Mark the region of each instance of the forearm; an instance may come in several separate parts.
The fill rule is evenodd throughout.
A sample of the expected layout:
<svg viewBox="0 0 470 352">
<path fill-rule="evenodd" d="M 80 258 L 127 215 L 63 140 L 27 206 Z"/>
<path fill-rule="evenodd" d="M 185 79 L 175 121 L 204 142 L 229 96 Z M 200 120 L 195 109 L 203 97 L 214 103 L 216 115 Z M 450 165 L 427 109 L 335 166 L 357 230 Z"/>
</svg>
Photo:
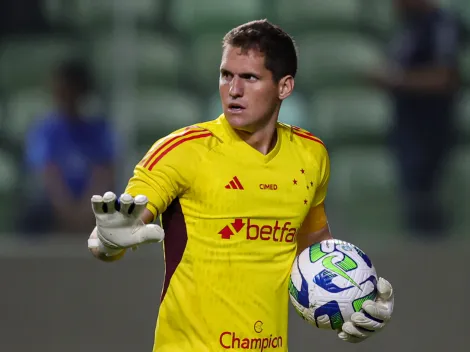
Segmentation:
<svg viewBox="0 0 470 352">
<path fill-rule="evenodd" d="M 316 243 L 318 243 L 324 240 L 332 239 L 333 238 L 330 232 L 329 226 L 327 225 L 321 229 L 317 231 L 306 234 L 300 235 L 297 241 L 297 254 L 299 254 L 305 249 Z"/>
</svg>

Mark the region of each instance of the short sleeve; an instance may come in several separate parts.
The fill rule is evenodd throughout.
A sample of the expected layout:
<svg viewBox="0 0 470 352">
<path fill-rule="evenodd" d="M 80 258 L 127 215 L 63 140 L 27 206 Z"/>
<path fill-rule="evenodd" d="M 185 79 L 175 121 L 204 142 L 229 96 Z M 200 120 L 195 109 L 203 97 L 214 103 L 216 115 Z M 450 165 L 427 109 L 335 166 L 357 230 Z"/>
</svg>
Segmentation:
<svg viewBox="0 0 470 352">
<path fill-rule="evenodd" d="M 125 192 L 133 196 L 140 195 L 145 195 L 149 200 L 148 209 L 156 216 L 162 214 L 176 197 L 181 197 L 190 186 L 195 175 L 195 165 L 198 159 L 198 152 L 194 146 L 190 141 L 199 138 L 207 137 L 211 134 L 200 130 L 191 130 L 182 133 L 171 135 L 158 141 L 149 151 L 139 164 L 135 168 L 133 176 L 130 180 Z"/>
<path fill-rule="evenodd" d="M 330 173 L 330 163 L 328 153 L 325 147 L 323 145 L 317 149 L 318 153 L 316 156 L 316 163 L 320 174 L 319 179 L 320 181 L 315 191 L 314 199 L 308 212 L 303 222 L 299 233 L 300 235 L 307 234 L 321 230 L 326 226 L 328 222 L 325 211 L 324 203 L 326 198 Z"/>
<path fill-rule="evenodd" d="M 180 163 L 172 165 L 167 162 L 161 164 L 156 168 L 150 171 L 149 169 L 140 164 L 135 167 L 133 176 L 129 181 L 126 192 L 134 197 L 138 195 L 145 195 L 149 200 L 148 209 L 156 216 L 163 213 L 171 203 L 175 199 L 183 193 L 188 184 L 188 180 L 182 176 L 180 168 L 185 166 Z"/>
<path fill-rule="evenodd" d="M 325 147 L 322 146 L 320 154 L 318 157 L 318 165 L 320 173 L 320 182 L 317 187 L 315 193 L 315 194 L 311 208 L 316 207 L 324 202 L 326 198 L 328 187 L 330 175 L 330 162 L 328 153 Z"/>
<path fill-rule="evenodd" d="M 307 234 L 315 232 L 320 230 L 327 226 L 328 222 L 326 214 L 324 204 L 319 205 L 311 208 L 305 218 L 300 229 L 299 234 Z"/>
</svg>

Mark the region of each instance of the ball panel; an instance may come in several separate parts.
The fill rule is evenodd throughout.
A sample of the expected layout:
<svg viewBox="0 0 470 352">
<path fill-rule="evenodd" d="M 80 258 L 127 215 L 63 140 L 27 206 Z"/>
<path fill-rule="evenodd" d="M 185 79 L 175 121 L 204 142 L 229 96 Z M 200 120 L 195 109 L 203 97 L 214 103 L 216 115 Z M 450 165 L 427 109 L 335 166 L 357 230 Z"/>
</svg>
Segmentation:
<svg viewBox="0 0 470 352">
<path fill-rule="evenodd" d="M 371 261 L 367 255 L 360 249 L 358 247 L 354 246 L 358 254 L 363 260 L 369 268 L 372 268 L 373 266 Z"/>
<path fill-rule="evenodd" d="M 331 301 L 315 309 L 313 316 L 316 326 L 320 328 L 330 328 L 334 330 L 341 328 L 344 322 L 340 307 L 337 301 Z M 329 326 L 325 326 L 325 324 L 319 324 L 320 317 L 327 316 L 329 319 Z M 324 321 L 324 319 L 320 319 Z"/>
<path fill-rule="evenodd" d="M 376 277 L 371 275 L 366 280 L 361 283 L 361 285 L 367 285 L 369 293 L 364 296 L 357 298 L 352 302 L 353 308 L 355 312 L 359 312 L 362 308 L 362 304 L 367 300 L 375 300 L 377 296 L 377 279 Z"/>
<path fill-rule="evenodd" d="M 327 255 L 327 253 L 322 251 L 320 242 L 309 247 L 310 261 L 313 263 L 317 262 L 319 260 Z"/>
</svg>

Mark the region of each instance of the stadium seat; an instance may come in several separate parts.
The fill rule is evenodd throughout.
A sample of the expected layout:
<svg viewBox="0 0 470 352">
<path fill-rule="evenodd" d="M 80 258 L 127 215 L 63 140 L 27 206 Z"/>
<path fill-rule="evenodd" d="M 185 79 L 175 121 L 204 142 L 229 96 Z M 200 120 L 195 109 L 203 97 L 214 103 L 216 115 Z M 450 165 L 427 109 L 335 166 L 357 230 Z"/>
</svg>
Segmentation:
<svg viewBox="0 0 470 352">
<path fill-rule="evenodd" d="M 18 173 L 17 166 L 16 162 L 11 155 L 0 149 L 0 194 L 4 194 L 13 191 L 16 185 L 16 181 L 18 180 Z"/>
<path fill-rule="evenodd" d="M 23 140 L 25 134 L 33 121 L 34 120 L 49 112 L 53 107 L 51 97 L 46 90 L 39 88 L 30 89 L 19 91 L 11 96 L 10 97 L 7 103 L 7 117 L 5 120 L 5 129 L 12 138 L 19 141 Z"/>
<path fill-rule="evenodd" d="M 303 29 L 312 29 L 318 27 L 326 27 L 337 28 L 341 26 L 357 24 L 358 16 L 360 12 L 361 0 L 330 0 L 326 1 L 322 0 L 277 0 L 275 6 L 276 21 L 288 30 Z"/>
<path fill-rule="evenodd" d="M 5 40 L 0 49 L 0 84 L 2 89 L 9 92 L 19 89 L 37 85 L 46 84 L 52 73 L 52 69 L 64 59 L 74 57 L 79 54 L 80 46 L 70 38 L 54 36 L 35 36 Z"/>
<path fill-rule="evenodd" d="M 144 24 L 154 24 L 158 22 L 159 17 L 162 13 L 162 4 L 164 0 L 138 0 L 118 2 L 114 0 L 102 0 L 98 1 L 92 0 L 45 0 L 43 6 L 45 14 L 51 24 L 71 24 L 83 31 L 89 29 L 94 30 L 98 28 L 111 28 L 116 17 L 117 9 L 116 3 L 120 5 L 126 13 L 134 15 L 133 21 Z"/>
<path fill-rule="evenodd" d="M 223 113 L 219 92 L 215 91 L 207 100 L 207 105 L 205 110 L 205 114 L 206 115 L 202 116 L 203 120 L 210 120 L 215 119 Z"/>
<path fill-rule="evenodd" d="M 397 25 L 397 17 L 395 16 L 395 12 L 393 8 L 393 1 L 360 0 L 361 1 L 360 20 L 361 26 L 367 33 L 369 35 L 385 41 L 389 39 Z"/>
<path fill-rule="evenodd" d="M 383 60 L 383 55 L 378 44 L 364 36 L 339 32 L 324 32 L 320 31 L 307 33 L 298 37 L 297 41 L 299 49 L 299 71 L 297 81 L 302 88 L 311 90 L 328 86 L 343 86 L 347 83 L 355 83 L 363 80 L 366 73 L 375 68 L 379 67 Z"/>
<path fill-rule="evenodd" d="M 466 25 L 468 29 L 468 27 L 470 24 L 470 11 L 467 0 L 438 0 L 440 6 L 449 10 L 458 15 L 458 16 L 465 26 Z"/>
<path fill-rule="evenodd" d="M 178 91 L 173 91 L 165 89 L 148 90 L 140 91 L 136 98 L 136 121 L 139 138 L 139 143 L 148 146 L 163 136 L 176 130 L 201 121 L 202 111 L 201 105 L 198 99 L 192 96 Z"/>
<path fill-rule="evenodd" d="M 6 152 L 0 149 L 0 227 L 0 232 L 11 230 L 14 225 L 14 221 L 18 212 L 18 209 L 16 205 L 16 201 L 18 194 L 14 194 L 17 190 L 19 175 L 17 162 L 15 161 L 13 157 Z"/>
<path fill-rule="evenodd" d="M 333 150 L 330 154 L 331 164 L 331 172 L 327 205 L 332 207 L 336 213 L 341 214 L 342 220 L 351 232 L 374 232 L 380 235 L 385 229 L 394 231 L 398 223 L 397 216 L 397 192 L 396 175 L 392 156 L 388 150 L 382 147 L 363 147 L 345 146 L 342 148 Z"/>
<path fill-rule="evenodd" d="M 191 0 L 172 0 L 170 10 L 170 21 L 180 32 L 196 36 L 204 32 L 218 32 L 221 37 L 234 26 L 241 24 L 248 21 L 259 19 L 262 17 L 266 17 L 263 13 L 263 0 L 246 0 L 230 1 L 208 0 L 201 0 L 197 1 Z"/>
<path fill-rule="evenodd" d="M 283 101 L 280 111 L 279 116 L 279 121 L 291 125 L 299 127 L 306 129 L 315 134 L 311 129 L 312 125 L 311 117 L 312 117 L 308 109 L 307 103 L 304 97 L 298 92 L 294 92 L 293 94 Z"/>
<path fill-rule="evenodd" d="M 0 129 L 2 129 L 4 125 L 6 117 L 6 103 L 2 100 L 0 98 Z M 3 99 L 3 96 L 2 97 Z"/>
<path fill-rule="evenodd" d="M 127 47 L 123 48 L 109 36 L 104 35 L 95 40 L 92 46 L 93 66 L 100 80 L 106 86 L 110 86 L 112 78 L 120 77 L 118 74 L 112 75 L 120 70 L 114 63 L 117 63 L 116 57 L 123 55 L 129 55 L 127 60 L 131 61 L 135 60 L 135 65 L 130 65 L 130 70 L 135 68 L 137 76 L 137 85 L 157 85 L 175 87 L 178 83 L 178 75 L 181 63 L 182 55 L 181 47 L 177 39 L 171 36 L 144 31 L 138 33 L 136 40 L 131 47 Z M 126 50 L 123 53 L 121 49 Z"/>
<path fill-rule="evenodd" d="M 388 129 L 391 118 L 391 103 L 387 95 L 382 91 L 364 87 L 329 89 L 319 91 L 311 97 L 310 104 L 310 112 L 313 125 L 319 136 L 322 136 L 326 143 L 333 145 L 345 143 L 364 144 L 375 142 L 381 143 Z"/>
<path fill-rule="evenodd" d="M 463 50 L 460 55 L 460 64 L 462 75 L 462 79 L 465 85 L 470 85 L 470 45 L 467 45 Z"/>
<path fill-rule="evenodd" d="M 331 156 L 331 183 L 333 188 L 332 192 L 345 201 L 353 200 L 353 195 L 358 194 L 363 195 L 360 197 L 380 198 L 387 194 L 393 193 L 393 190 L 396 186 L 396 180 L 392 156 L 390 152 L 384 147 L 373 147 L 365 146 L 357 147 L 348 145 L 341 148 L 335 149 Z"/>
<path fill-rule="evenodd" d="M 442 184 L 442 193 L 446 206 L 446 211 L 452 213 L 453 217 L 454 231 L 460 234 L 464 234 L 468 236 L 468 230 L 470 227 L 470 218 L 468 215 L 468 210 L 470 207 L 470 186 L 469 182 L 470 178 L 470 148 L 468 144 L 454 149 L 453 153 L 450 157 L 446 166 L 444 177 Z"/>
<path fill-rule="evenodd" d="M 191 42 L 189 48 L 189 52 L 186 56 L 187 59 L 184 68 L 184 75 L 192 79 L 199 91 L 198 93 L 208 94 L 212 93 L 214 89 L 217 89 L 219 80 L 219 70 L 221 61 L 222 49 L 221 47 L 222 37 L 219 33 L 211 33 L 195 37 Z"/>
</svg>

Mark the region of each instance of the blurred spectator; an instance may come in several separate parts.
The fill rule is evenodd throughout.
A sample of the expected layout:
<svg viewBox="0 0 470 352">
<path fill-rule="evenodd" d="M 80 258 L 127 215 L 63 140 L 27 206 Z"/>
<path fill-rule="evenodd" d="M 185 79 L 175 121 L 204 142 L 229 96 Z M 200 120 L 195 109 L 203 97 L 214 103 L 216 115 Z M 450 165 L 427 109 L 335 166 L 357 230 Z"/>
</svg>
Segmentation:
<svg viewBox="0 0 470 352">
<path fill-rule="evenodd" d="M 35 124 L 28 133 L 26 143 L 26 160 L 29 172 L 37 181 L 34 185 L 34 194 L 29 194 L 27 218 L 24 224 L 26 232 L 48 232 L 53 231 L 70 233 L 84 231 L 89 231 L 93 217 L 90 206 L 90 199 L 93 194 L 101 194 L 113 188 L 113 166 L 115 158 L 114 141 L 110 127 L 103 117 L 90 116 L 83 112 L 84 102 L 92 90 L 92 80 L 86 66 L 79 62 L 66 62 L 59 66 L 53 76 L 52 91 L 56 106 L 50 114 Z M 70 213 L 70 207 L 75 210 Z"/>
<path fill-rule="evenodd" d="M 390 66 L 379 72 L 373 72 L 372 77 L 375 82 L 391 92 L 394 102 L 394 125 L 391 136 L 392 146 L 397 159 L 400 179 L 404 198 L 404 216 L 408 227 L 414 234 L 437 235 L 445 234 L 446 228 L 445 209 L 438 198 L 439 184 L 445 160 L 455 139 L 454 129 L 456 101 L 459 85 L 458 53 L 461 35 L 459 23 L 451 14 L 436 6 L 432 0 L 393 0 L 401 23 L 401 28 L 396 34 L 392 44 L 390 56 Z"/>
</svg>

